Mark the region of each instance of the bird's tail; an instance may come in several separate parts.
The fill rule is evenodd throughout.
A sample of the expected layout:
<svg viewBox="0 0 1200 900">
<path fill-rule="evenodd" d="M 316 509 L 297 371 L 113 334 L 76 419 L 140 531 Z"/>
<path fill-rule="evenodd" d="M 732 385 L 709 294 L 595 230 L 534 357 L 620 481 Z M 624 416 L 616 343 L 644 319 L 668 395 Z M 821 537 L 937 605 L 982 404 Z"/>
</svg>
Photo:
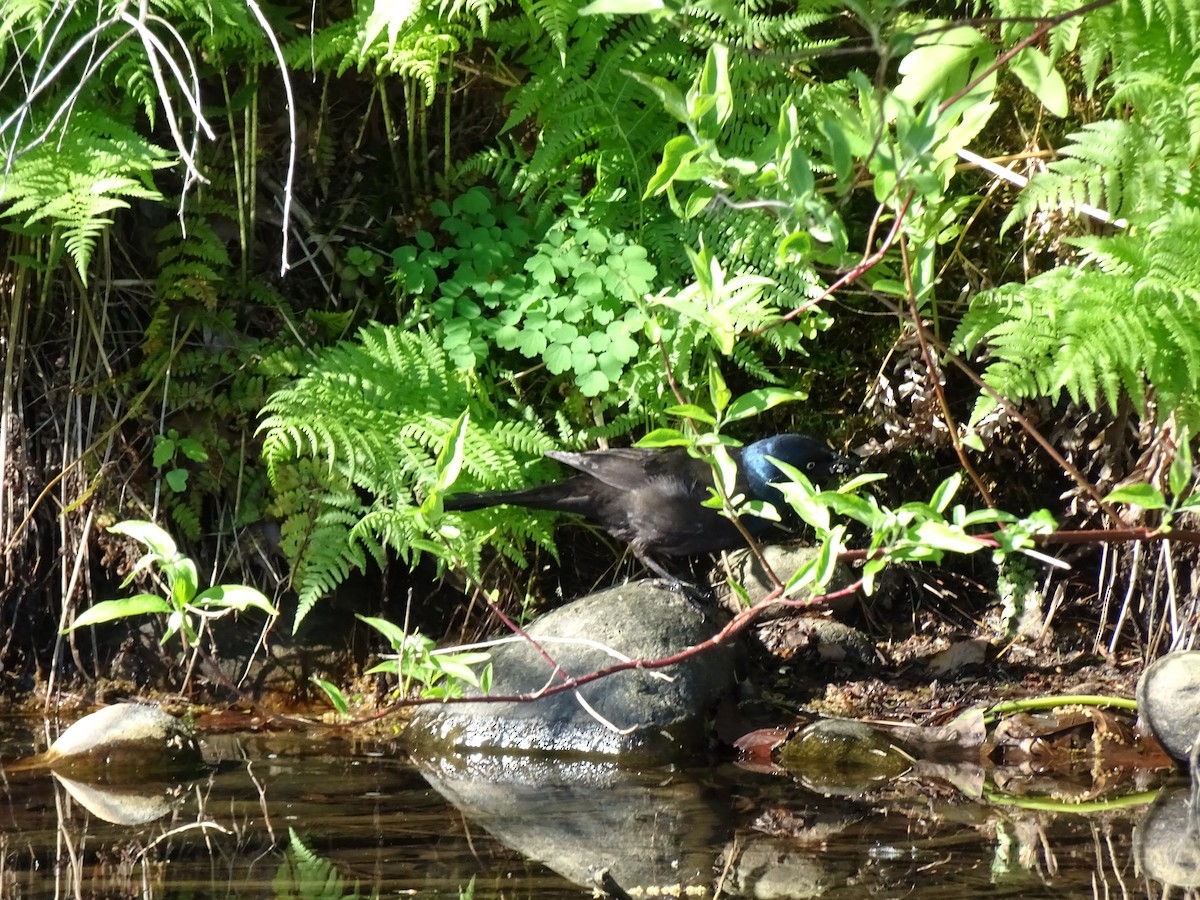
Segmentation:
<svg viewBox="0 0 1200 900">
<path fill-rule="evenodd" d="M 443 508 L 447 511 L 472 511 L 502 505 L 510 505 L 538 509 L 578 512 L 578 498 L 565 486 L 571 482 L 556 482 L 534 487 L 503 491 L 477 492 L 465 492 L 452 495 L 444 499 Z"/>
</svg>

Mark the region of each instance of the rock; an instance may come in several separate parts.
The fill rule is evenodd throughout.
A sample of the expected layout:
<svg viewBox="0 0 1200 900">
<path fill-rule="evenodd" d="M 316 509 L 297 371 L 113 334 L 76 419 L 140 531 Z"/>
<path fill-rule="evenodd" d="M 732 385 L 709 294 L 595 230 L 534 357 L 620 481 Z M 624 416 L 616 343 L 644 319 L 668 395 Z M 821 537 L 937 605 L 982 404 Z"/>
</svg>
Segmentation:
<svg viewBox="0 0 1200 900">
<path fill-rule="evenodd" d="M 1157 738 L 1170 756 L 1178 762 L 1186 765 L 1194 743 L 1200 738 L 1200 651 L 1186 651 L 1168 654 L 1155 661 L 1145 669 L 1138 683 L 1137 694 L 1139 718 L 1147 729 Z"/>
<path fill-rule="evenodd" d="M 150 704 L 123 703 L 103 708 L 82 718 L 67 728 L 38 760 L 41 765 L 79 775 L 103 774 L 109 778 L 125 775 L 139 777 L 149 772 L 160 773 L 188 768 L 197 769 L 201 766 L 201 755 L 189 729 L 178 719 Z"/>
<path fill-rule="evenodd" d="M 815 658 L 821 662 L 837 664 L 868 665 L 876 661 L 878 657 L 875 643 L 861 631 L 831 619 L 807 615 L 795 614 L 787 617 L 778 617 L 757 625 L 754 632 L 762 646 L 772 655 L 786 659 L 797 658 L 803 660 Z"/>
<path fill-rule="evenodd" d="M 848 795 L 861 793 L 897 778 L 912 767 L 913 758 L 898 747 L 895 741 L 885 733 L 861 722 L 838 719 L 824 719 L 815 722 L 788 740 L 779 750 L 777 756 L 779 764 L 809 789 L 828 795 Z"/>
<path fill-rule="evenodd" d="M 756 900 L 795 900 L 828 896 L 852 881 L 853 863 L 842 855 L 829 853 L 821 844 L 808 845 L 791 837 L 770 836 L 750 832 L 728 850 L 723 865 L 722 895 L 733 897 L 747 897 Z"/>
<path fill-rule="evenodd" d="M 115 788 L 111 786 L 91 784 L 67 778 L 53 771 L 53 776 L 76 801 L 91 813 L 103 820 L 114 824 L 131 826 L 145 824 L 164 816 L 179 804 L 183 790 L 183 785 L 159 784 L 149 783 L 135 787 Z"/>
<path fill-rule="evenodd" d="M 774 590 L 774 583 L 755 554 L 745 550 L 725 556 L 729 580 L 738 582 L 746 592 L 750 606 L 758 604 Z M 792 575 L 820 552 L 815 548 L 792 545 L 766 545 L 761 548 L 763 558 L 785 585 Z M 835 591 L 851 583 L 855 577 L 849 567 L 839 564 L 828 590 Z M 815 608 L 832 611 L 836 614 L 844 612 L 856 602 L 854 594 L 826 602 Z M 746 601 L 725 587 L 722 601 L 733 613 L 742 608 Z M 781 615 L 793 612 L 791 608 L 779 607 L 765 615 Z M 787 599 L 796 600 L 812 596 L 810 591 L 801 591 Z"/>
<path fill-rule="evenodd" d="M 404 736 L 411 747 L 425 755 L 462 748 L 531 753 L 620 755 L 658 762 L 700 756 L 707 747 L 706 716 L 733 687 L 733 650 L 724 645 L 664 669 L 624 671 L 578 688 L 530 701 L 474 702 L 425 706 L 417 709 Z M 606 590 L 569 604 L 537 620 L 527 631 L 565 672 L 576 678 L 622 661 L 601 648 L 603 644 L 629 659 L 659 659 L 705 641 L 719 629 L 719 624 L 679 593 L 641 582 Z M 493 649 L 493 696 L 533 695 L 553 682 L 550 664 L 525 641 L 512 642 Z"/>
</svg>

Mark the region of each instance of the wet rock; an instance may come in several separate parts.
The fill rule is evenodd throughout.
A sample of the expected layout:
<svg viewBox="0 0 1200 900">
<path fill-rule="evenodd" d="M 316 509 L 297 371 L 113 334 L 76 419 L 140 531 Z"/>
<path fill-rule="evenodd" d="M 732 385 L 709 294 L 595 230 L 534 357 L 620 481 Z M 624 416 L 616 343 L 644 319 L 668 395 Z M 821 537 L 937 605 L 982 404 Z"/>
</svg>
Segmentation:
<svg viewBox="0 0 1200 900">
<path fill-rule="evenodd" d="M 695 758 L 706 750 L 705 721 L 708 713 L 733 686 L 733 649 L 722 646 L 660 670 L 630 669 L 580 687 L 531 701 L 475 702 L 420 707 L 414 715 L 404 736 L 411 747 L 423 753 L 465 748 L 513 752 L 621 755 L 656 761 Z M 662 589 L 647 581 L 605 590 L 541 617 L 527 630 L 564 672 L 575 678 L 629 659 L 659 659 L 702 642 L 719 630 L 719 623 L 678 592 Z M 547 661 L 528 642 L 520 641 L 494 648 L 492 696 L 533 695 L 557 681 Z M 622 655 L 615 658 L 604 646 Z"/>
<path fill-rule="evenodd" d="M 898 777 L 911 768 L 914 759 L 901 749 L 889 735 L 864 723 L 851 720 L 826 719 L 815 722 L 788 740 L 777 753 L 778 763 L 807 787 L 827 795 L 850 795 L 864 792 Z"/>
<path fill-rule="evenodd" d="M 1200 737 L 1200 651 L 1188 651 L 1168 654 L 1153 662 L 1143 673 L 1138 683 L 1137 694 L 1139 718 L 1144 725 L 1159 741 L 1171 757 L 1182 764 L 1186 765 L 1193 746 Z"/>
<path fill-rule="evenodd" d="M 107 778 L 139 777 L 150 772 L 159 773 L 201 768 L 200 751 L 185 723 L 154 705 L 126 703 L 106 707 L 82 718 L 66 729 L 37 762 L 58 771 L 89 777 L 103 775 Z"/>
<path fill-rule="evenodd" d="M 807 898 L 827 896 L 830 892 L 845 884 L 854 871 L 850 861 L 830 854 L 819 844 L 804 845 L 791 838 L 752 835 L 736 845 L 736 853 L 731 848 L 732 858 L 723 862 L 722 870 L 725 874 L 721 886 L 721 895 L 769 900 L 776 898 Z"/>
</svg>

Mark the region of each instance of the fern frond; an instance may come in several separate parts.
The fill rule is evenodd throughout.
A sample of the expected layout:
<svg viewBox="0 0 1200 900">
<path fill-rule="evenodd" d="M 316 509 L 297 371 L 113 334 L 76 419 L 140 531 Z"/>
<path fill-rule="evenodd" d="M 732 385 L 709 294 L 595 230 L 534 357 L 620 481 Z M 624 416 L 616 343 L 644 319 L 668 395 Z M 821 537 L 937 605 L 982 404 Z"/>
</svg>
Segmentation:
<svg viewBox="0 0 1200 900">
<path fill-rule="evenodd" d="M 954 338 L 954 347 L 967 352 L 984 347 L 990 359 L 984 379 L 1000 393 L 1015 400 L 1045 395 L 1055 401 L 1065 392 L 1072 400 L 1095 409 L 1105 403 L 1114 409 L 1125 396 L 1145 415 L 1147 391 L 1154 390 L 1160 415 L 1177 408 L 1200 388 L 1200 210 L 1178 205 L 1140 236 L 1125 235 L 1076 241 L 1086 247 L 1085 261 L 1075 266 L 1063 266 L 1020 285 L 1010 285 L 976 295 Z"/>
<path fill-rule="evenodd" d="M 86 281 L 87 270 L 96 240 L 112 222 L 111 212 L 128 207 L 131 199 L 159 200 L 162 196 L 153 184 L 153 171 L 173 165 L 171 154 L 141 137 L 125 124 L 94 110 L 73 115 L 69 127 L 59 137 L 44 142 L 17 159 L 0 189 L 1 216 L 18 221 L 18 227 L 35 232 L 43 226 L 63 240 L 80 276 Z"/>
<path fill-rule="evenodd" d="M 411 566 L 423 551 L 458 562 L 477 559 L 481 548 L 478 529 L 459 530 L 457 538 L 434 531 L 422 504 L 438 483 L 437 461 L 464 409 L 471 413 L 463 445 L 462 480 L 486 488 L 515 483 L 524 471 L 526 457 L 543 455 L 553 445 L 533 421 L 497 422 L 472 378 L 452 365 L 439 340 L 429 333 L 373 324 L 360 330 L 356 341 L 346 341 L 324 351 L 297 381 L 273 393 L 264 405 L 262 456 L 272 483 L 289 497 L 297 479 L 312 479 L 322 490 L 315 514 L 308 504 L 285 510 L 285 551 L 292 562 L 294 583 L 301 598 L 299 621 L 315 601 L 370 558 L 382 564 L 389 549 Z M 548 544 L 548 536 L 519 524 L 522 517 L 508 515 L 492 542 L 503 554 L 519 555 L 518 545 L 532 534 Z M 369 509 L 359 499 L 359 495 L 374 498 Z"/>
</svg>

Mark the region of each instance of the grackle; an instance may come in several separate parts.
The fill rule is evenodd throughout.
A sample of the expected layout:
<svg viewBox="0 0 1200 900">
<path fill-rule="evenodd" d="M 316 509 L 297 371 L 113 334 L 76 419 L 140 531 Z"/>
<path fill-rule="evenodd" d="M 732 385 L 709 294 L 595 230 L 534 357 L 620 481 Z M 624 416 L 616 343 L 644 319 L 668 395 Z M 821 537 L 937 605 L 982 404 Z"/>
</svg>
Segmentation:
<svg viewBox="0 0 1200 900">
<path fill-rule="evenodd" d="M 683 448 L 661 449 L 628 448 L 581 452 L 551 452 L 546 455 L 579 472 L 564 480 L 534 487 L 504 491 L 456 494 L 446 498 L 444 508 L 449 511 L 470 511 L 504 504 L 579 514 L 595 522 L 613 536 L 628 543 L 635 556 L 657 574 L 675 581 L 653 557 L 660 556 L 685 557 L 744 546 L 744 539 L 731 520 L 712 508 L 701 506 L 714 483 L 712 467 L 707 461 L 690 456 Z M 735 491 L 750 499 L 772 503 L 781 514 L 786 514 L 781 493 L 770 484 L 785 478 L 769 457 L 789 463 L 817 483 L 856 467 L 850 460 L 806 436 L 790 434 L 770 437 L 729 452 L 739 468 Z M 761 537 L 774 523 L 761 517 L 745 516 L 740 522 L 752 537 Z"/>
</svg>

